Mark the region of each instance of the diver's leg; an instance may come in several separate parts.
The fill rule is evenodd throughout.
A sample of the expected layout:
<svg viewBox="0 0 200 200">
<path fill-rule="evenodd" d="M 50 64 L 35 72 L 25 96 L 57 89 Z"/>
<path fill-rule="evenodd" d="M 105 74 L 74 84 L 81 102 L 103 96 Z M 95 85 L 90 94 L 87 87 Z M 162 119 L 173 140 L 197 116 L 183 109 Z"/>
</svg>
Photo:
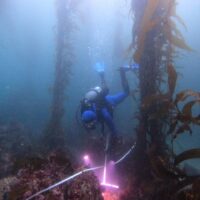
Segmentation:
<svg viewBox="0 0 200 200">
<path fill-rule="evenodd" d="M 117 132 L 116 128 L 111 115 L 107 109 L 105 108 L 104 107 L 101 111 L 101 113 L 103 117 L 104 121 L 107 126 L 109 130 L 109 133 L 107 133 L 106 138 L 105 152 L 110 154 L 113 150 L 114 151 L 117 144 L 118 139 Z"/>
<path fill-rule="evenodd" d="M 128 95 L 129 94 L 124 92 L 120 92 L 114 95 L 108 95 L 106 96 L 106 100 L 114 107 L 121 103 Z"/>
</svg>

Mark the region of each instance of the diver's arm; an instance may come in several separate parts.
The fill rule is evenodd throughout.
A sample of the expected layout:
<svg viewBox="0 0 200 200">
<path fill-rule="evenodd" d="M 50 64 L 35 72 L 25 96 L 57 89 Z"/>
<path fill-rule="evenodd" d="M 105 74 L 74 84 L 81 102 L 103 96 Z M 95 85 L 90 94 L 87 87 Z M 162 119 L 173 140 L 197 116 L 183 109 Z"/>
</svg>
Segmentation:
<svg viewBox="0 0 200 200">
<path fill-rule="evenodd" d="M 94 66 L 100 77 L 101 86 L 104 90 L 106 96 L 106 93 L 108 93 L 108 89 L 105 78 L 104 69 L 105 65 L 104 67 L 104 63 L 98 62 L 94 65 L 96 66 Z"/>
<path fill-rule="evenodd" d="M 103 88 L 107 88 L 106 79 L 105 81 L 105 76 L 104 72 L 99 72 L 100 80 L 102 89 Z"/>
<path fill-rule="evenodd" d="M 109 90 L 106 83 L 104 72 L 98 72 L 98 73 L 100 77 L 101 85 L 102 90 L 103 88 L 102 97 L 105 97 L 109 92 Z"/>
<path fill-rule="evenodd" d="M 127 96 L 129 95 L 130 91 L 129 85 L 128 81 L 126 77 L 126 70 L 124 70 L 123 66 L 121 69 L 120 67 L 120 71 L 119 69 L 120 73 L 121 83 L 124 93 L 128 95 Z"/>
</svg>

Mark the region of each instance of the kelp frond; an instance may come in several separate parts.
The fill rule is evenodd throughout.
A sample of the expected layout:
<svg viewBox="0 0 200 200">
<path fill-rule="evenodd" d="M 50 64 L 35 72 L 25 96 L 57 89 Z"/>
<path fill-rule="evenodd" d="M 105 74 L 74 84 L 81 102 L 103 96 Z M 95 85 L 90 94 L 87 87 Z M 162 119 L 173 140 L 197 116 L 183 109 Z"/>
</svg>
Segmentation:
<svg viewBox="0 0 200 200">
<path fill-rule="evenodd" d="M 141 24 L 139 28 L 140 29 L 139 33 L 137 40 L 137 47 L 136 51 L 134 55 L 134 60 L 137 62 L 139 62 L 141 55 L 144 49 L 144 45 L 147 34 L 157 23 L 156 22 L 158 21 L 154 21 L 153 18 L 154 15 L 157 8 L 159 4 L 160 0 L 151 0 L 147 1 L 147 4 L 145 8 L 144 14 L 142 19 Z"/>
<path fill-rule="evenodd" d="M 196 116 L 193 115 L 192 110 L 195 105 L 200 105 L 200 94 L 197 92 L 190 90 L 186 90 L 177 94 L 173 101 L 172 96 L 173 92 L 169 95 L 170 92 L 168 92 L 165 94 L 159 94 L 146 97 L 141 107 L 143 110 L 150 111 L 152 107 L 154 107 L 159 104 L 160 106 L 158 110 L 149 113 L 149 120 L 153 120 L 156 119 L 168 121 L 169 127 L 168 131 L 167 132 L 172 135 L 174 139 L 180 134 L 185 133 L 183 132 L 188 132 L 192 135 L 192 131 L 191 124 L 200 125 L 200 115 Z M 172 83 L 169 83 L 169 90 L 174 91 L 174 86 L 175 84 L 173 80 Z M 182 103 L 180 107 L 179 103 Z M 183 106 L 184 101 L 186 101 Z M 179 108 L 182 107 L 182 109 Z"/>
<path fill-rule="evenodd" d="M 176 86 L 177 77 L 177 73 L 173 65 L 171 64 L 170 63 L 167 67 L 168 76 L 168 80 L 169 94 L 171 98 L 173 94 Z"/>
<path fill-rule="evenodd" d="M 191 159 L 197 158 L 200 159 L 200 148 L 196 148 L 198 149 L 191 149 L 183 152 L 175 157 L 175 159 L 174 164 L 177 165 L 182 162 L 186 160 Z"/>
<path fill-rule="evenodd" d="M 196 92 L 192 90 L 184 90 L 182 91 L 177 94 L 176 93 L 176 97 L 174 103 L 177 105 L 178 102 L 183 102 L 184 101 L 189 97 L 191 97 L 199 99 L 200 97 L 200 93 L 198 92 Z"/>
<path fill-rule="evenodd" d="M 162 34 L 165 38 L 165 43 L 168 43 L 173 46 L 182 49 L 189 51 L 193 51 L 193 49 L 187 45 L 181 33 L 178 29 L 176 25 L 176 21 L 177 21 L 186 28 L 186 26 L 183 21 L 181 17 L 176 14 L 176 1 L 174 0 L 147 0 L 143 16 L 140 22 L 140 25 L 136 26 L 139 29 L 137 35 L 135 43 L 136 43 L 134 57 L 133 55 L 135 62 L 140 62 L 141 57 L 144 51 L 145 42 L 148 34 L 153 30 L 157 29 L 160 33 L 161 36 Z"/>
<path fill-rule="evenodd" d="M 171 36 L 167 36 L 169 41 L 170 41 L 170 43 L 179 48 L 189 51 L 193 51 L 193 49 L 186 44 L 185 40 L 180 38 L 176 36 L 171 34 Z"/>
</svg>

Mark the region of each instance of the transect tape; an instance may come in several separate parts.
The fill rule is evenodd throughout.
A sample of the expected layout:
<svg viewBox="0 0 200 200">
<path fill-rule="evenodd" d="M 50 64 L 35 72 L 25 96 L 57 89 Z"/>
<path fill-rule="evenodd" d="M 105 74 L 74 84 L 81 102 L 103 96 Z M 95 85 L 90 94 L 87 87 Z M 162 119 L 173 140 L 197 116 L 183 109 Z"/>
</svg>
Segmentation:
<svg viewBox="0 0 200 200">
<path fill-rule="evenodd" d="M 90 169 L 85 169 L 72 175 L 72 176 L 66 178 L 48 187 L 27 198 L 26 200 L 30 200 L 37 196 L 54 188 L 71 180 L 84 173 L 91 171 L 93 171 L 104 168 L 104 166 L 96 166 L 98 167 L 88 168 Z M 114 162 L 114 165 L 116 165 L 123 161 L 132 151 L 135 148 L 136 144 L 134 144 L 119 160 Z"/>
</svg>

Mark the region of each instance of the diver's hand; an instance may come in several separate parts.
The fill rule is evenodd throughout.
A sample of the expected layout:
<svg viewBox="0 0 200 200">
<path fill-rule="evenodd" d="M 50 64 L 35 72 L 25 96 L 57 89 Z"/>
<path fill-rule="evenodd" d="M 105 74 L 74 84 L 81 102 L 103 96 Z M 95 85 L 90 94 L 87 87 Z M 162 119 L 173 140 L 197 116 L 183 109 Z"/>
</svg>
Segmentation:
<svg viewBox="0 0 200 200">
<path fill-rule="evenodd" d="M 125 72 L 130 70 L 130 65 L 124 65 L 120 67 L 119 66 L 119 71 L 124 71 Z"/>
<path fill-rule="evenodd" d="M 139 69 L 139 64 L 135 63 L 129 65 L 127 64 L 126 66 L 126 64 L 120 67 L 119 70 L 120 71 L 126 71 L 124 72 L 129 71 L 133 71 Z"/>
</svg>

